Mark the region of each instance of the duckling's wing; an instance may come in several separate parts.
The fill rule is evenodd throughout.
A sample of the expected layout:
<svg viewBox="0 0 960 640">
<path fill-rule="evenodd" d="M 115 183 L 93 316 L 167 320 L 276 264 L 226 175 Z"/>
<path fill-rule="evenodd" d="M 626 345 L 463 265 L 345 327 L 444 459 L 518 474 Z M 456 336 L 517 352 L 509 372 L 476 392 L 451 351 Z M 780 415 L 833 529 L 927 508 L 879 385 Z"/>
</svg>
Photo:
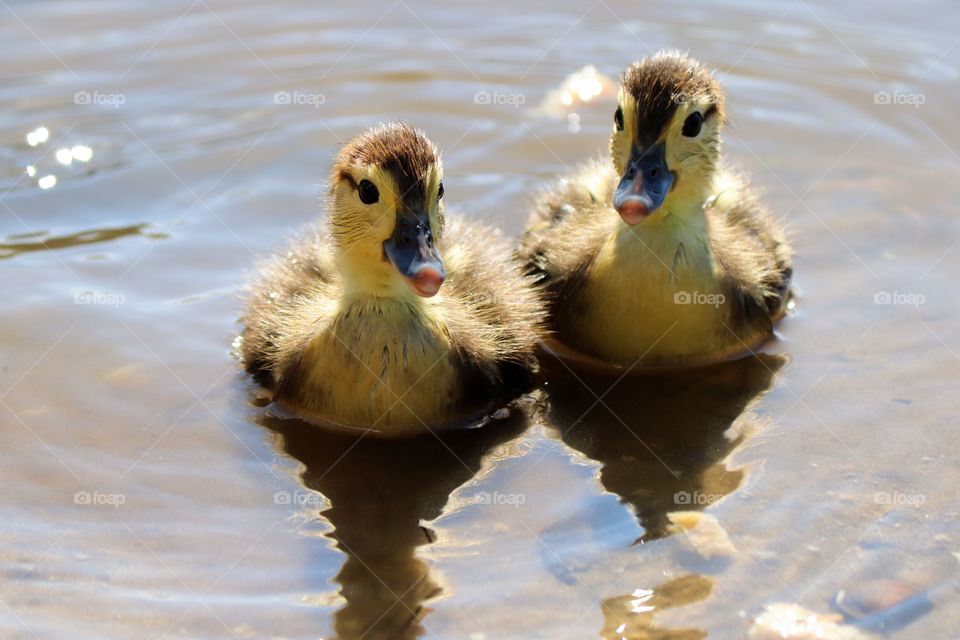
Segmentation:
<svg viewBox="0 0 960 640">
<path fill-rule="evenodd" d="M 246 368 L 252 373 L 278 373 L 290 363 L 285 362 L 289 354 L 303 352 L 297 345 L 304 346 L 310 335 L 304 329 L 312 324 L 309 318 L 302 318 L 305 300 L 336 299 L 339 280 L 334 268 L 328 235 L 317 227 L 309 227 L 288 246 L 287 250 L 270 257 L 259 265 L 259 274 L 247 288 L 248 310 L 242 321 L 245 325 L 240 350 Z"/>
<path fill-rule="evenodd" d="M 546 290 L 551 304 L 561 299 L 581 282 L 589 265 L 610 233 L 610 228 L 618 217 L 609 215 L 616 178 L 615 170 L 609 160 L 595 160 L 585 165 L 569 176 L 558 181 L 540 194 L 530 215 L 526 231 L 518 248 L 518 258 L 524 266 L 524 271 Z"/>
<path fill-rule="evenodd" d="M 774 321 L 782 314 L 790 298 L 790 284 L 792 276 L 792 247 L 783 228 L 763 202 L 757 192 L 749 188 L 741 177 L 734 175 L 728 178 L 728 183 L 736 184 L 731 193 L 732 197 L 722 197 L 715 206 L 707 207 L 706 211 L 711 230 L 714 252 L 729 281 L 735 299 L 742 298 L 744 309 L 754 313 L 763 312 Z"/>
<path fill-rule="evenodd" d="M 749 199 L 755 203 L 746 202 L 732 209 L 728 215 L 732 223 L 740 225 L 756 241 L 766 258 L 764 272 L 761 279 L 764 296 L 773 315 L 777 315 L 790 297 L 790 286 L 793 272 L 792 265 L 793 250 L 788 238 L 782 227 L 770 212 L 754 194 L 749 194 Z"/>
<path fill-rule="evenodd" d="M 542 336 L 545 319 L 542 302 L 529 277 L 522 274 L 519 266 L 514 262 L 510 245 L 500 232 L 450 215 L 438 248 L 446 265 L 448 276 L 442 288 L 440 301 L 445 325 L 461 361 L 465 390 L 479 397 L 488 396 L 498 401 L 511 398 L 530 389 L 533 377 L 537 370 L 535 347 Z"/>
</svg>

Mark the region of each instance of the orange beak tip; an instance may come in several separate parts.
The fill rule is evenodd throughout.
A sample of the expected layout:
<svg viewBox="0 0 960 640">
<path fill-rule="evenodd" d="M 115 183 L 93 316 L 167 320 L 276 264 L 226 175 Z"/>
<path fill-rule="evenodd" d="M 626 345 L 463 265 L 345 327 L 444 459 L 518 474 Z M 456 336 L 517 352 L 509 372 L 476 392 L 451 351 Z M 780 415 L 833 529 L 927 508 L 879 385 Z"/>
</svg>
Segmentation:
<svg viewBox="0 0 960 640">
<path fill-rule="evenodd" d="M 638 224 L 647 218 L 649 214 L 647 207 L 641 202 L 634 200 L 628 200 L 619 206 L 617 210 L 622 219 L 629 225 L 634 225 Z"/>
<path fill-rule="evenodd" d="M 410 283 L 415 293 L 423 297 L 431 297 L 437 294 L 445 278 L 435 269 L 428 267 L 421 269 Z"/>
</svg>

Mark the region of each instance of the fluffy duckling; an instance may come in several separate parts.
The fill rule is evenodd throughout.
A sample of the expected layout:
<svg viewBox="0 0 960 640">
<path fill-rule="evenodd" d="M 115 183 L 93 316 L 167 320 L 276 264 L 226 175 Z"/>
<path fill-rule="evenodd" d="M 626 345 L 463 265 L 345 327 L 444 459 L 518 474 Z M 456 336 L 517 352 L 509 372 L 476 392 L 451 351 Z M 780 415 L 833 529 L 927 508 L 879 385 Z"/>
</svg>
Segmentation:
<svg viewBox="0 0 960 640">
<path fill-rule="evenodd" d="M 725 359 L 753 350 L 772 335 L 772 325 L 785 312 L 791 275 L 791 250 L 786 235 L 746 182 L 722 164 L 720 134 L 725 118 L 723 91 L 715 79 L 696 61 L 679 52 L 661 52 L 629 67 L 622 75 L 610 144 L 611 160 L 591 163 L 540 196 L 533 212 L 519 252 L 528 272 L 536 275 L 547 293 L 551 324 L 558 341 L 584 355 L 619 365 L 652 364 L 686 365 Z"/>
<path fill-rule="evenodd" d="M 514 263 L 510 245 L 495 232 L 473 223 L 445 218 L 441 162 L 436 148 L 421 131 L 402 124 L 390 124 L 366 131 L 342 149 L 331 173 L 329 225 L 311 230 L 266 266 L 252 288 L 239 349 L 248 370 L 268 380 L 274 390 L 274 400 L 306 416 L 336 425 L 367 428 L 387 435 L 411 433 L 473 420 L 495 411 L 531 388 L 536 370 L 535 350 L 543 323 L 542 303 L 530 281 Z"/>
</svg>

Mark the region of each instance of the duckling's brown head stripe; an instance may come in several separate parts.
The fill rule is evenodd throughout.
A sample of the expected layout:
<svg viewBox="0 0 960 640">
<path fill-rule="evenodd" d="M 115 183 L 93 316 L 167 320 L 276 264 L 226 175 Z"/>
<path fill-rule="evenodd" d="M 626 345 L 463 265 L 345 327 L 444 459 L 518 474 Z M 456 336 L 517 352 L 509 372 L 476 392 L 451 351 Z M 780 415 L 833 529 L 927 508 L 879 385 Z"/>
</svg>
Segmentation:
<svg viewBox="0 0 960 640">
<path fill-rule="evenodd" d="M 714 78 L 695 60 L 679 52 L 662 52 L 630 66 L 621 76 L 621 85 L 626 92 L 633 96 L 637 104 L 637 133 L 639 140 L 644 147 L 651 145 L 657 140 L 680 104 L 705 100 L 712 102 L 716 108 L 712 108 L 710 115 L 722 111 L 722 90 Z"/>
<path fill-rule="evenodd" d="M 422 131 L 415 129 L 404 123 L 391 123 L 368 130 L 345 146 L 341 152 L 335 168 L 335 173 L 345 179 L 350 179 L 347 167 L 355 164 L 374 165 L 391 174 L 396 184 L 403 202 L 412 208 L 423 206 L 425 198 L 424 188 L 426 175 L 430 167 L 438 163 L 438 150 Z"/>
</svg>

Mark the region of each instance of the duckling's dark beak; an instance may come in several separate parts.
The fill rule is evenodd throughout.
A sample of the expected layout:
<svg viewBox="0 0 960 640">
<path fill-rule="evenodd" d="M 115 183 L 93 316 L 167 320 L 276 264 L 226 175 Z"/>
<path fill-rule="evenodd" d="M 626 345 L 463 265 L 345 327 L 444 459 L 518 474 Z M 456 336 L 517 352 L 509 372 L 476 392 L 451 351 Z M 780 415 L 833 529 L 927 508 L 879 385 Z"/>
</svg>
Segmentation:
<svg viewBox="0 0 960 640">
<path fill-rule="evenodd" d="M 421 297 L 431 297 L 437 293 L 446 276 L 445 266 L 435 246 L 430 229 L 428 213 L 424 212 L 406 210 L 398 213 L 394 232 L 383 244 L 384 256 L 403 278 L 412 291 Z"/>
<path fill-rule="evenodd" d="M 669 170 L 666 163 L 664 142 L 642 151 L 634 144 L 630 159 L 613 198 L 614 207 L 626 223 L 632 225 L 640 223 L 663 204 L 664 200 L 674 181 L 674 175 Z"/>
</svg>

